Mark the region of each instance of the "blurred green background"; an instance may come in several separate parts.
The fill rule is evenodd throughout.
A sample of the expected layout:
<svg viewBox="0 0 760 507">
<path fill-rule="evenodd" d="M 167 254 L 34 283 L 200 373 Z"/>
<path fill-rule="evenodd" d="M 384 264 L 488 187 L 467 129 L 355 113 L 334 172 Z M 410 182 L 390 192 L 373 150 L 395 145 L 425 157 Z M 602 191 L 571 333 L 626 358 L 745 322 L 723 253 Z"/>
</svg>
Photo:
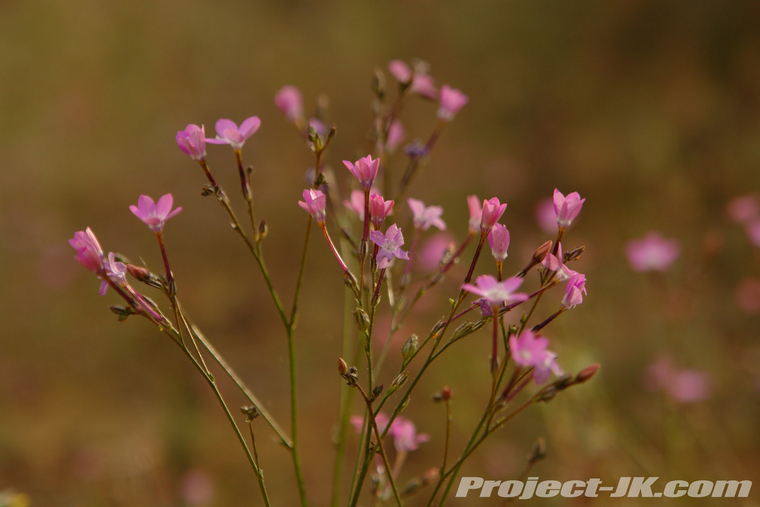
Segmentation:
<svg viewBox="0 0 760 507">
<path fill-rule="evenodd" d="M 556 188 L 588 199 L 565 244 L 588 246 L 576 269 L 588 274 L 588 301 L 545 330 L 565 369 L 574 372 L 595 361 L 603 365 L 594 380 L 526 413 L 471 458 L 464 475 L 506 480 L 519 474 L 535 439 L 545 436 L 549 455 L 533 474 L 556 480 L 642 476 L 692 480 L 759 479 L 759 315 L 740 310 L 733 295 L 740 280 L 760 272 L 758 250 L 724 214 L 729 199 L 760 187 L 760 4 L 754 1 L 687 0 L 408 2 L 202 1 L 3 0 L 0 4 L 0 149 L 4 191 L 0 201 L 0 487 L 28 494 L 33 506 L 151 506 L 260 504 L 256 483 L 211 391 L 171 343 L 141 318 L 119 324 L 106 306 L 119 302 L 112 293 L 100 299 L 94 276 L 76 263 L 67 240 L 89 225 L 105 247 L 160 269 L 160 257 L 151 233 L 127 209 L 139 196 L 171 193 L 184 210 L 167 227 L 166 238 L 181 297 L 188 312 L 284 425 L 288 421 L 286 343 L 261 277 L 214 201 L 200 196 L 203 172 L 176 147 L 173 134 L 189 123 L 205 124 L 210 136 L 217 118 L 261 117 L 262 128 L 244 147 L 245 162 L 253 164 L 257 213 L 271 228 L 265 246 L 274 281 L 286 301 L 290 301 L 306 216 L 296 205 L 313 157 L 273 104 L 274 93 L 286 83 L 300 87 L 309 112 L 322 92 L 331 98 L 328 117 L 339 129 L 327 157 L 345 197 L 351 182 L 340 161 L 368 153 L 372 72 L 394 59 L 425 58 L 438 85 L 448 83 L 470 95 L 470 102 L 445 132 L 409 195 L 443 207 L 450 232 L 460 239 L 467 231 L 466 195 L 497 196 L 510 205 L 502 221 L 513 234 L 507 272 L 517 271 L 546 236 L 534 222 L 534 205 Z M 322 238 L 313 235 L 297 340 L 306 482 L 314 505 L 327 505 L 331 489 L 332 443 L 341 384 L 334 370 L 342 338 L 343 284 Z M 445 415 L 428 397 L 447 384 L 454 390 L 454 450 L 465 443 L 488 397 L 489 333 L 482 331 L 431 369 L 405 413 L 432 439 L 409 457 L 401 482 L 440 464 Z M 679 366 L 708 371 L 713 382 L 710 398 L 687 406 L 643 389 L 647 365 L 667 351 Z M 631 271 L 624 256 L 625 242 L 654 229 L 681 241 L 683 252 L 670 271 L 656 278 Z M 260 454 L 275 505 L 293 505 L 295 492 L 290 461 L 260 421 Z M 443 313 L 465 271 L 460 265 L 398 335 L 424 334 Z M 435 104 L 410 99 L 402 116 L 410 137 L 426 137 L 435 124 Z M 242 213 L 231 149 L 209 146 L 209 162 Z M 227 381 L 221 383 L 233 407 L 244 403 Z M 498 500 L 467 499 L 451 505 L 499 505 Z M 548 316 L 560 299 L 553 294 L 538 313 Z M 546 505 L 582 505 L 587 501 L 553 499 Z M 395 348 L 383 381 L 400 362 Z M 494 272 L 487 255 L 477 272 Z M 758 505 L 755 491 L 744 505 Z"/>
</svg>

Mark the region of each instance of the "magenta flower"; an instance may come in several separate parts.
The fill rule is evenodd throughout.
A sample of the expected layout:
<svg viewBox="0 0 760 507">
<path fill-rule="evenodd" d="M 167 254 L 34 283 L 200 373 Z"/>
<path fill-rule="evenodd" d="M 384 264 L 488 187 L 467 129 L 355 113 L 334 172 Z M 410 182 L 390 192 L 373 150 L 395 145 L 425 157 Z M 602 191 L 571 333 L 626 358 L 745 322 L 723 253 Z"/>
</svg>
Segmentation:
<svg viewBox="0 0 760 507">
<path fill-rule="evenodd" d="M 380 229 L 385 219 L 391 212 L 394 206 L 395 202 L 391 200 L 386 201 L 382 196 L 377 193 L 374 194 L 370 193 L 370 205 L 369 207 L 372 223 L 375 229 Z M 363 192 L 362 194 L 362 202 L 363 200 Z M 362 214 L 363 216 L 363 209 Z"/>
<path fill-rule="evenodd" d="M 577 191 L 570 194 L 568 194 L 566 198 L 558 189 L 555 189 L 553 199 L 554 203 L 554 207 L 557 223 L 559 227 L 564 228 L 568 227 L 581 211 L 585 198 L 581 199 Z"/>
<path fill-rule="evenodd" d="M 513 277 L 500 282 L 494 277 L 490 275 L 481 275 L 476 280 L 476 284 L 463 284 L 462 289 L 484 298 L 493 306 L 502 306 L 500 305 L 524 301 L 528 299 L 528 294 L 514 292 L 523 282 L 522 278 Z"/>
<path fill-rule="evenodd" d="M 435 86 L 433 77 L 427 74 L 417 72 L 414 76 L 410 91 L 420 96 L 434 101 L 438 96 L 438 90 Z"/>
<path fill-rule="evenodd" d="M 556 271 L 555 277 L 558 281 L 563 282 L 578 274 L 577 272 L 567 267 L 563 262 L 563 256 L 561 243 L 557 244 L 558 250 L 556 256 L 550 253 L 546 255 L 542 263 L 549 271 Z"/>
<path fill-rule="evenodd" d="M 492 252 L 493 257 L 500 262 L 505 260 L 508 255 L 507 251 L 510 243 L 510 236 L 509 232 L 504 225 L 496 223 L 489 234 L 488 239 Z"/>
<path fill-rule="evenodd" d="M 474 305 L 478 306 L 481 312 L 481 317 L 489 317 L 493 315 L 493 309 L 491 305 L 486 298 L 479 298 L 473 302 L 473 306 Z"/>
<path fill-rule="evenodd" d="M 507 207 L 507 203 L 501 204 L 497 197 L 493 197 L 491 200 L 483 200 L 481 226 L 481 231 L 490 231 L 502 216 Z M 472 215 L 472 208 L 471 213 Z"/>
<path fill-rule="evenodd" d="M 629 241 L 626 247 L 626 251 L 629 262 L 633 270 L 638 272 L 653 271 L 663 271 L 667 270 L 680 254 L 680 246 L 677 240 L 666 240 L 658 232 L 651 232 L 642 239 Z"/>
<path fill-rule="evenodd" d="M 583 296 L 587 294 L 585 285 L 586 279 L 585 275 L 581 274 L 576 274 L 568 280 L 564 297 L 561 304 L 564 309 L 571 309 L 583 302 Z"/>
<path fill-rule="evenodd" d="M 76 232 L 73 239 L 69 240 L 70 245 L 78 252 L 74 258 L 83 266 L 94 273 L 99 274 L 103 273 L 105 266 L 105 261 L 103 252 L 96 237 L 89 227 L 84 231 L 80 231 Z"/>
<path fill-rule="evenodd" d="M 111 251 L 108 256 L 108 261 L 104 266 L 107 277 L 113 282 L 121 287 L 125 287 L 128 285 L 126 278 L 127 269 L 124 263 L 115 261 L 115 254 Z M 99 293 L 102 297 L 106 294 L 109 284 L 104 280 L 102 279 Z"/>
<path fill-rule="evenodd" d="M 233 149 L 238 150 L 242 149 L 245 141 L 253 135 L 259 128 L 261 123 L 258 117 L 252 116 L 243 121 L 239 127 L 232 120 L 226 119 L 221 119 L 217 121 L 215 127 L 217 134 L 216 139 L 206 139 L 207 142 L 214 144 L 229 144 Z"/>
<path fill-rule="evenodd" d="M 378 172 L 380 160 L 371 158 L 371 154 L 359 159 L 353 164 L 344 160 L 343 163 L 349 170 L 360 182 L 363 189 L 368 190 L 371 188 Z"/>
<path fill-rule="evenodd" d="M 748 195 L 734 198 L 727 206 L 727 213 L 733 222 L 745 224 L 758 217 L 760 213 L 760 205 L 755 195 Z"/>
<path fill-rule="evenodd" d="M 482 206 L 477 195 L 469 195 L 467 199 L 470 217 L 469 222 L 469 233 L 474 234 L 480 232 L 482 217 Z"/>
<path fill-rule="evenodd" d="M 530 330 L 524 330 L 519 338 L 514 335 L 510 337 L 510 352 L 512 357 L 516 364 L 526 368 L 533 367 L 533 379 L 538 385 L 547 381 L 552 371 L 556 376 L 560 376 L 564 373 L 556 362 L 557 355 L 547 349 L 549 343 L 547 339 L 542 337 L 538 337 Z"/>
<path fill-rule="evenodd" d="M 415 426 L 412 421 L 402 417 L 397 417 L 391 425 L 390 432 L 393 434 L 396 451 L 400 453 L 407 453 L 416 450 L 419 444 L 429 441 L 429 436 L 426 434 L 417 434 Z"/>
<path fill-rule="evenodd" d="M 548 234 L 556 233 L 557 229 L 557 222 L 556 215 L 552 198 L 544 198 L 537 202 L 535 208 L 535 219 L 541 229 Z"/>
<path fill-rule="evenodd" d="M 291 85 L 286 85 L 279 90 L 275 96 L 275 104 L 290 122 L 294 122 L 303 117 L 302 97 L 298 88 Z"/>
<path fill-rule="evenodd" d="M 379 231 L 374 230 L 369 232 L 369 238 L 380 248 L 376 257 L 377 264 L 380 269 L 386 269 L 392 264 L 394 257 L 405 260 L 409 260 L 408 253 L 400 249 L 404 242 L 403 234 L 396 224 L 392 224 L 387 230 L 385 234 Z"/>
<path fill-rule="evenodd" d="M 324 224 L 326 216 L 326 196 L 319 190 L 307 189 L 303 191 L 304 201 L 299 201 L 298 204 L 305 210 L 320 224 Z"/>
<path fill-rule="evenodd" d="M 389 129 L 387 138 L 385 148 L 389 153 L 393 153 L 400 144 L 402 143 L 406 136 L 404 128 L 400 121 L 396 118 L 391 124 Z"/>
<path fill-rule="evenodd" d="M 204 126 L 199 127 L 193 124 L 189 124 L 183 131 L 178 131 L 176 135 L 176 142 L 182 151 L 194 160 L 200 161 L 206 158 L 206 145 L 205 130 Z"/>
<path fill-rule="evenodd" d="M 407 84 L 411 81 L 412 77 L 412 71 L 408 65 L 404 61 L 396 59 L 389 63 L 388 68 L 391 73 L 395 78 L 395 79 L 401 83 Z"/>
<path fill-rule="evenodd" d="M 422 201 L 411 198 L 407 201 L 414 217 L 414 225 L 415 227 L 424 231 L 434 226 L 441 230 L 446 230 L 446 223 L 440 218 L 443 212 L 442 206 L 434 206 L 426 207 Z"/>
<path fill-rule="evenodd" d="M 430 99 L 436 99 L 438 92 L 434 84 L 434 79 L 424 72 L 424 68 L 417 67 L 414 71 L 402 60 L 394 60 L 389 63 L 388 68 L 398 82 L 402 83 L 410 87 L 410 91 L 423 97 Z"/>
<path fill-rule="evenodd" d="M 364 192 L 361 190 L 353 190 L 350 195 L 350 200 L 344 200 L 343 203 L 346 208 L 355 212 L 358 216 L 360 221 L 364 222 L 364 209 L 365 211 Z M 370 198 L 374 195 L 380 194 L 374 187 L 370 189 Z"/>
<path fill-rule="evenodd" d="M 128 208 L 154 232 L 162 232 L 165 222 L 179 213 L 182 209 L 180 206 L 172 211 L 173 199 L 172 194 L 166 194 L 159 199 L 157 203 L 154 203 L 153 199 L 145 195 L 139 197 L 137 206 L 132 205 Z"/>
<path fill-rule="evenodd" d="M 468 103 L 468 97 L 459 90 L 452 88 L 447 85 L 443 85 L 440 92 L 440 99 L 438 112 L 437 114 L 439 119 L 446 121 L 451 121 L 462 107 Z"/>
</svg>

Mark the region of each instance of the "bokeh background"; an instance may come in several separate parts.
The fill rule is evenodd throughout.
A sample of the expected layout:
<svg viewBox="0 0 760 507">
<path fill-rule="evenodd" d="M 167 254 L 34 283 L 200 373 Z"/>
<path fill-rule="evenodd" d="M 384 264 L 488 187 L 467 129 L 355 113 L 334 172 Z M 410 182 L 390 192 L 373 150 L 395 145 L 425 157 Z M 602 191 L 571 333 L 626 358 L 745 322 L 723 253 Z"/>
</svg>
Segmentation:
<svg viewBox="0 0 760 507">
<path fill-rule="evenodd" d="M 312 155 L 272 103 L 282 84 L 298 85 L 311 112 L 320 93 L 330 97 L 328 117 L 339 129 L 327 157 L 345 197 L 352 183 L 339 161 L 368 153 L 372 114 L 371 75 L 393 59 L 425 58 L 438 85 L 448 83 L 470 95 L 470 102 L 447 129 L 409 195 L 443 206 L 451 237 L 462 238 L 467 228 L 466 195 L 497 196 L 510 204 L 503 221 L 513 234 L 507 271 L 517 271 L 547 235 L 536 225 L 534 206 L 554 190 L 577 191 L 588 201 L 565 242 L 588 247 L 576 269 L 588 274 L 588 299 L 545 330 L 569 372 L 598 361 L 603 367 L 593 381 L 530 410 L 470 459 L 465 474 L 505 480 L 519 474 L 535 439 L 545 436 L 549 456 L 532 473 L 555 480 L 656 476 L 666 480 L 759 479 L 758 423 L 760 378 L 757 305 L 747 293 L 737 301 L 737 284 L 760 275 L 758 248 L 726 217 L 726 203 L 760 188 L 760 4 L 752 1 L 697 0 L 407 2 L 203 1 L 4 0 L 0 5 L 0 141 L 3 188 L 0 211 L 0 489 L 25 493 L 34 506 L 154 506 L 259 504 L 260 498 L 246 461 L 209 388 L 168 340 L 140 318 L 118 323 L 106 306 L 119 302 L 112 293 L 100 299 L 97 280 L 74 261 L 68 238 L 90 225 L 104 246 L 159 269 L 160 259 L 152 234 L 127 209 L 143 193 L 156 197 L 170 191 L 184 211 L 170 222 L 166 235 L 180 294 L 189 313 L 284 425 L 288 421 L 286 342 L 259 273 L 215 202 L 200 196 L 203 172 L 176 147 L 173 134 L 191 122 L 211 127 L 220 116 L 238 121 L 255 114 L 264 124 L 243 150 L 246 162 L 253 164 L 257 210 L 271 228 L 264 247 L 273 278 L 286 302 L 291 298 L 306 216 L 296 205 Z M 328 504 L 340 383 L 334 370 L 343 334 L 343 284 L 322 238 L 312 237 L 297 342 L 306 482 L 314 505 Z M 484 330 L 433 366 L 405 414 L 432 439 L 409 457 L 401 482 L 439 464 L 445 416 L 429 396 L 447 384 L 454 390 L 454 449 L 462 448 L 487 399 L 489 338 Z M 712 381 L 708 398 L 688 405 L 646 388 L 647 367 L 664 353 L 679 367 L 705 371 Z M 670 270 L 658 276 L 632 272 L 625 258 L 625 243 L 652 230 L 679 241 L 683 251 Z M 291 462 L 260 422 L 260 451 L 271 493 L 277 505 L 294 504 Z M 399 334 L 424 333 L 443 313 L 465 270 L 460 265 Z M 426 137 L 435 124 L 436 104 L 410 99 L 401 116 L 411 137 Z M 209 147 L 209 161 L 230 195 L 237 197 L 234 158 L 228 147 Z M 499 505 L 496 498 L 451 501 L 451 505 Z M 234 407 L 244 403 L 229 382 L 220 385 Z M 548 316 L 560 299 L 553 294 L 538 313 Z M 554 499 L 546 505 L 582 505 L 587 501 Z M 386 376 L 399 365 L 399 351 L 394 348 Z M 758 505 L 755 491 L 738 505 Z M 478 272 L 494 272 L 487 255 Z"/>
</svg>

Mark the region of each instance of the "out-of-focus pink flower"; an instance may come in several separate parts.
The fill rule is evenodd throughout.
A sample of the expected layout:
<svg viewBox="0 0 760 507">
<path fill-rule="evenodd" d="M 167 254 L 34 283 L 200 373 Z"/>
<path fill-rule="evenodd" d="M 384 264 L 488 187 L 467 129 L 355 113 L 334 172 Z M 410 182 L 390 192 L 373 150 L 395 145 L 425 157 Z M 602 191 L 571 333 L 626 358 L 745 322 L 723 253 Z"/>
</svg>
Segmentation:
<svg viewBox="0 0 760 507">
<path fill-rule="evenodd" d="M 470 217 L 469 222 L 469 231 L 472 235 L 480 232 L 482 217 L 482 206 L 477 195 L 469 195 L 467 199 Z"/>
<path fill-rule="evenodd" d="M 746 228 L 747 235 L 751 242 L 756 246 L 760 247 L 760 218 L 749 223 Z"/>
<path fill-rule="evenodd" d="M 504 261 L 508 255 L 508 249 L 510 242 L 510 236 L 509 232 L 505 226 L 497 223 L 493 228 L 489 234 L 488 239 L 492 252 L 493 257 L 498 261 Z"/>
<path fill-rule="evenodd" d="M 467 291 L 487 299 L 491 305 L 495 306 L 528 300 L 528 294 L 514 292 L 523 282 L 523 278 L 512 277 L 500 282 L 494 277 L 490 275 L 481 275 L 476 280 L 476 284 L 465 284 L 461 287 Z"/>
<path fill-rule="evenodd" d="M 445 254 L 453 247 L 454 237 L 450 234 L 446 232 L 440 232 L 432 235 L 426 240 L 416 254 L 415 259 L 416 266 L 425 271 L 431 272 L 438 269 Z"/>
<path fill-rule="evenodd" d="M 440 97 L 439 108 L 437 114 L 440 119 L 446 121 L 451 121 L 462 107 L 468 103 L 468 96 L 461 92 L 460 90 L 452 88 L 447 85 L 443 85 L 440 92 Z"/>
<path fill-rule="evenodd" d="M 363 189 L 370 189 L 377 175 L 379 167 L 380 159 L 371 159 L 371 155 L 367 155 L 366 157 L 361 158 L 354 163 L 344 160 L 343 163 L 349 170 L 360 182 Z"/>
<path fill-rule="evenodd" d="M 427 442 L 430 437 L 426 434 L 417 434 L 415 426 L 412 421 L 402 417 L 396 417 L 391 426 L 390 432 L 394 435 L 394 445 L 397 451 L 406 453 L 417 450 L 419 443 Z"/>
<path fill-rule="evenodd" d="M 674 239 L 666 240 L 658 232 L 651 232 L 646 236 L 639 240 L 633 240 L 628 242 L 626 248 L 626 253 L 630 264 L 633 270 L 638 272 L 653 271 L 663 271 L 667 270 L 680 254 L 680 246 L 678 241 Z"/>
<path fill-rule="evenodd" d="M 401 83 L 409 83 L 412 78 L 412 71 L 408 65 L 402 60 L 397 59 L 389 62 L 388 68 L 392 75 Z"/>
<path fill-rule="evenodd" d="M 191 470 L 184 475 L 181 481 L 180 488 L 180 494 L 183 500 L 190 506 L 201 506 L 209 504 L 213 498 L 214 494 L 214 484 L 212 478 L 205 472 L 201 470 Z"/>
<path fill-rule="evenodd" d="M 416 72 L 410 90 L 420 96 L 434 101 L 438 96 L 438 90 L 435 86 L 435 82 L 433 77 L 427 74 Z"/>
<path fill-rule="evenodd" d="M 377 194 L 370 194 L 370 203 L 369 207 L 370 211 L 370 215 L 373 226 L 377 229 L 381 227 L 385 219 L 391 212 L 394 206 L 395 202 L 391 200 L 386 201 L 382 196 L 376 193 Z M 363 200 L 363 192 L 362 194 L 362 202 Z"/>
<path fill-rule="evenodd" d="M 513 336 L 510 337 L 510 352 L 515 363 L 523 367 L 533 367 L 533 379 L 538 385 L 547 381 L 552 371 L 556 376 L 561 376 L 563 372 L 556 362 L 557 355 L 547 349 L 549 343 L 548 339 L 542 337 L 538 337 L 530 330 L 524 330 L 519 337 Z"/>
<path fill-rule="evenodd" d="M 438 96 L 438 91 L 435 86 L 433 78 L 424 72 L 424 68 L 419 67 L 413 71 L 406 63 L 401 60 L 394 60 L 389 63 L 388 68 L 398 82 L 410 86 L 410 91 L 423 97 L 434 100 Z"/>
<path fill-rule="evenodd" d="M 350 195 L 350 200 L 342 201 L 345 207 L 355 212 L 358 216 L 360 221 L 364 221 L 364 210 L 365 206 L 364 199 L 364 192 L 361 190 L 353 190 Z M 373 195 L 378 195 L 379 193 L 374 187 L 370 189 L 370 200 Z"/>
<path fill-rule="evenodd" d="M 126 277 L 127 269 L 125 264 L 121 262 L 117 262 L 115 259 L 115 255 L 113 252 L 109 252 L 108 261 L 105 265 L 106 276 L 113 282 L 121 287 L 127 287 L 127 282 Z M 106 294 L 109 284 L 102 278 L 99 294 L 103 296 Z"/>
<path fill-rule="evenodd" d="M 480 298 L 472 303 L 478 306 L 481 312 L 481 317 L 488 317 L 493 315 L 493 309 L 489 301 L 485 298 Z"/>
<path fill-rule="evenodd" d="M 409 260 L 408 252 L 401 250 L 401 246 L 403 246 L 404 242 L 403 234 L 396 224 L 392 224 L 387 230 L 385 234 L 379 231 L 373 230 L 369 232 L 369 237 L 374 243 L 380 247 L 376 259 L 379 268 L 384 269 L 388 268 L 396 257 L 405 260 Z"/>
<path fill-rule="evenodd" d="M 710 376 L 705 372 L 700 370 L 686 369 L 679 369 L 674 366 L 669 355 L 663 354 L 656 359 L 647 369 L 645 377 L 645 387 L 652 391 L 664 390 L 674 401 L 685 404 L 698 402 L 707 399 L 710 393 Z"/>
<path fill-rule="evenodd" d="M 384 432 L 390 418 L 384 413 L 380 412 L 380 413 L 375 414 L 375 420 L 377 425 L 380 432 Z M 361 416 L 350 416 L 350 422 L 357 432 L 361 432 L 363 428 L 364 418 Z M 394 425 L 398 418 L 398 417 L 394 421 Z"/>
<path fill-rule="evenodd" d="M 252 116 L 243 121 L 238 128 L 236 123 L 229 119 L 221 119 L 217 121 L 215 127 L 217 134 L 217 138 L 213 139 L 206 139 L 207 143 L 218 144 L 229 144 L 233 149 L 238 150 L 242 149 L 245 141 L 253 135 L 259 128 L 261 123 L 258 117 Z"/>
<path fill-rule="evenodd" d="M 309 127 L 313 128 L 316 133 L 319 137 L 324 139 L 328 131 L 328 128 L 326 124 L 320 120 L 316 118 L 312 117 L 307 122 L 307 131 Z"/>
<path fill-rule="evenodd" d="M 489 200 L 484 200 L 483 203 L 482 208 L 481 231 L 490 231 L 502 216 L 507 207 L 507 203 L 501 203 L 497 197 L 494 197 Z M 471 209 L 471 217 L 472 215 L 472 207 Z"/>
<path fill-rule="evenodd" d="M 206 155 L 206 145 L 205 130 L 204 126 L 199 126 L 189 123 L 183 131 L 178 131 L 175 138 L 178 145 L 182 151 L 194 160 L 199 161 L 205 159 Z"/>
<path fill-rule="evenodd" d="M 291 123 L 303 117 L 302 97 L 298 88 L 291 85 L 286 85 L 279 90 L 275 96 L 275 104 Z"/>
<path fill-rule="evenodd" d="M 746 278 L 740 281 L 735 291 L 734 297 L 737 304 L 743 311 L 752 314 L 760 312 L 760 280 L 751 278 Z"/>
<path fill-rule="evenodd" d="M 393 153 L 396 149 L 404 140 L 406 136 L 405 130 L 403 126 L 400 121 L 396 118 L 391 124 L 389 129 L 387 138 L 385 148 L 389 153 Z"/>
<path fill-rule="evenodd" d="M 166 221 L 175 216 L 183 209 L 180 206 L 172 211 L 173 199 L 172 194 L 164 194 L 156 204 L 150 196 L 142 195 L 139 197 L 137 206 L 132 205 L 128 208 L 154 232 L 162 232 Z"/>
<path fill-rule="evenodd" d="M 89 227 L 84 231 L 80 231 L 76 232 L 73 239 L 69 240 L 70 245 L 77 251 L 76 260 L 83 266 L 94 273 L 99 274 L 103 272 L 105 267 L 105 261 L 103 252 L 96 237 Z"/>
<path fill-rule="evenodd" d="M 568 280 L 564 297 L 561 304 L 564 309 L 571 309 L 583 302 L 583 296 L 587 294 L 585 285 L 586 279 L 585 275 L 577 273 Z"/>
<path fill-rule="evenodd" d="M 311 214 L 314 219 L 320 224 L 324 224 L 326 216 L 326 196 L 319 190 L 307 189 L 303 191 L 304 201 L 298 201 L 299 206 Z"/>
<path fill-rule="evenodd" d="M 541 229 L 548 234 L 557 233 L 557 221 L 553 198 L 544 198 L 537 202 L 535 209 L 535 217 L 538 224 Z"/>
<path fill-rule="evenodd" d="M 559 227 L 567 228 L 578 215 L 582 209 L 585 198 L 581 199 L 578 192 L 569 193 L 566 197 L 557 189 L 555 189 L 553 199 L 556 220 Z"/>
<path fill-rule="evenodd" d="M 432 206 L 426 207 L 422 201 L 411 198 L 409 198 L 407 202 L 414 216 L 414 226 L 424 231 L 434 226 L 441 230 L 446 230 L 446 225 L 442 219 L 440 218 L 443 212 L 443 208 L 440 206 Z"/>
<path fill-rule="evenodd" d="M 732 221 L 739 223 L 744 224 L 758 217 L 760 213 L 760 203 L 755 195 L 747 195 L 734 198 L 727 206 L 727 212 Z"/>
</svg>

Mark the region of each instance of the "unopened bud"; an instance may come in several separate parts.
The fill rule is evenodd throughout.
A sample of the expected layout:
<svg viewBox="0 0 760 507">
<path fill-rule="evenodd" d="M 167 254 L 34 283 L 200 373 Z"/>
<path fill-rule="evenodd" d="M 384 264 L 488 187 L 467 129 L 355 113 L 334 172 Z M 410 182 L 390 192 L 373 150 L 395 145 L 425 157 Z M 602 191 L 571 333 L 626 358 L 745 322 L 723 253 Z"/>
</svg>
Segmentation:
<svg viewBox="0 0 760 507">
<path fill-rule="evenodd" d="M 340 375 L 344 377 L 345 377 L 348 371 L 348 367 L 346 362 L 341 358 L 339 358 L 338 361 L 338 370 Z"/>
<path fill-rule="evenodd" d="M 438 392 L 433 395 L 433 401 L 437 402 L 446 401 L 450 400 L 452 395 L 452 391 L 449 386 L 445 386 Z"/>
<path fill-rule="evenodd" d="M 335 135 L 337 131 L 337 130 L 334 124 L 333 125 L 332 123 L 327 132 L 325 146 L 329 145 L 330 142 Z"/>
<path fill-rule="evenodd" d="M 151 278 L 151 273 L 145 268 L 130 264 L 127 264 L 126 268 L 129 274 L 138 281 L 142 282 L 146 282 Z"/>
<path fill-rule="evenodd" d="M 258 227 L 258 237 L 260 240 L 263 239 L 267 236 L 268 232 L 268 227 L 265 220 L 261 220 Z"/>
<path fill-rule="evenodd" d="M 254 406 L 241 406 L 241 411 L 246 417 L 246 422 L 251 422 L 260 415 L 259 410 Z"/>
<path fill-rule="evenodd" d="M 433 482 L 437 480 L 439 476 L 439 468 L 431 468 L 424 473 L 422 477 L 422 481 L 423 485 L 426 485 Z"/>
<path fill-rule="evenodd" d="M 537 263 L 541 263 L 545 259 L 547 255 L 551 250 L 553 242 L 549 240 L 544 243 L 537 249 L 533 255 L 533 261 Z"/>
<path fill-rule="evenodd" d="M 578 384 L 586 382 L 590 379 L 596 374 L 600 367 L 599 363 L 595 363 L 585 368 L 578 373 L 574 380 L 574 382 Z"/>
<path fill-rule="evenodd" d="M 394 392 L 403 386 L 406 382 L 408 378 L 408 372 L 403 372 L 397 376 L 392 382 L 389 389 L 389 394 Z"/>
<path fill-rule="evenodd" d="M 402 356 L 405 363 L 410 360 L 415 354 L 418 349 L 418 338 L 416 334 L 412 334 L 407 340 L 404 344 L 402 348 Z"/>
<path fill-rule="evenodd" d="M 566 263 L 573 261 L 578 260 L 585 251 L 585 245 L 577 247 L 571 251 L 564 253 L 563 258 L 563 262 Z"/>
<path fill-rule="evenodd" d="M 366 333 L 369 328 L 370 324 L 370 319 L 368 315 L 364 310 L 360 308 L 356 308 L 353 313 L 355 323 L 360 332 Z"/>
<path fill-rule="evenodd" d="M 380 69 L 375 69 L 372 81 L 372 92 L 379 100 L 383 100 L 385 93 L 385 79 L 384 75 Z"/>
<path fill-rule="evenodd" d="M 531 452 L 527 457 L 528 463 L 533 464 L 545 458 L 546 456 L 546 444 L 544 438 L 539 438 L 536 442 Z"/>
<path fill-rule="evenodd" d="M 372 394 L 371 401 L 375 400 L 379 397 L 383 390 L 383 385 L 381 384 L 376 386 L 372 389 Z"/>
</svg>

